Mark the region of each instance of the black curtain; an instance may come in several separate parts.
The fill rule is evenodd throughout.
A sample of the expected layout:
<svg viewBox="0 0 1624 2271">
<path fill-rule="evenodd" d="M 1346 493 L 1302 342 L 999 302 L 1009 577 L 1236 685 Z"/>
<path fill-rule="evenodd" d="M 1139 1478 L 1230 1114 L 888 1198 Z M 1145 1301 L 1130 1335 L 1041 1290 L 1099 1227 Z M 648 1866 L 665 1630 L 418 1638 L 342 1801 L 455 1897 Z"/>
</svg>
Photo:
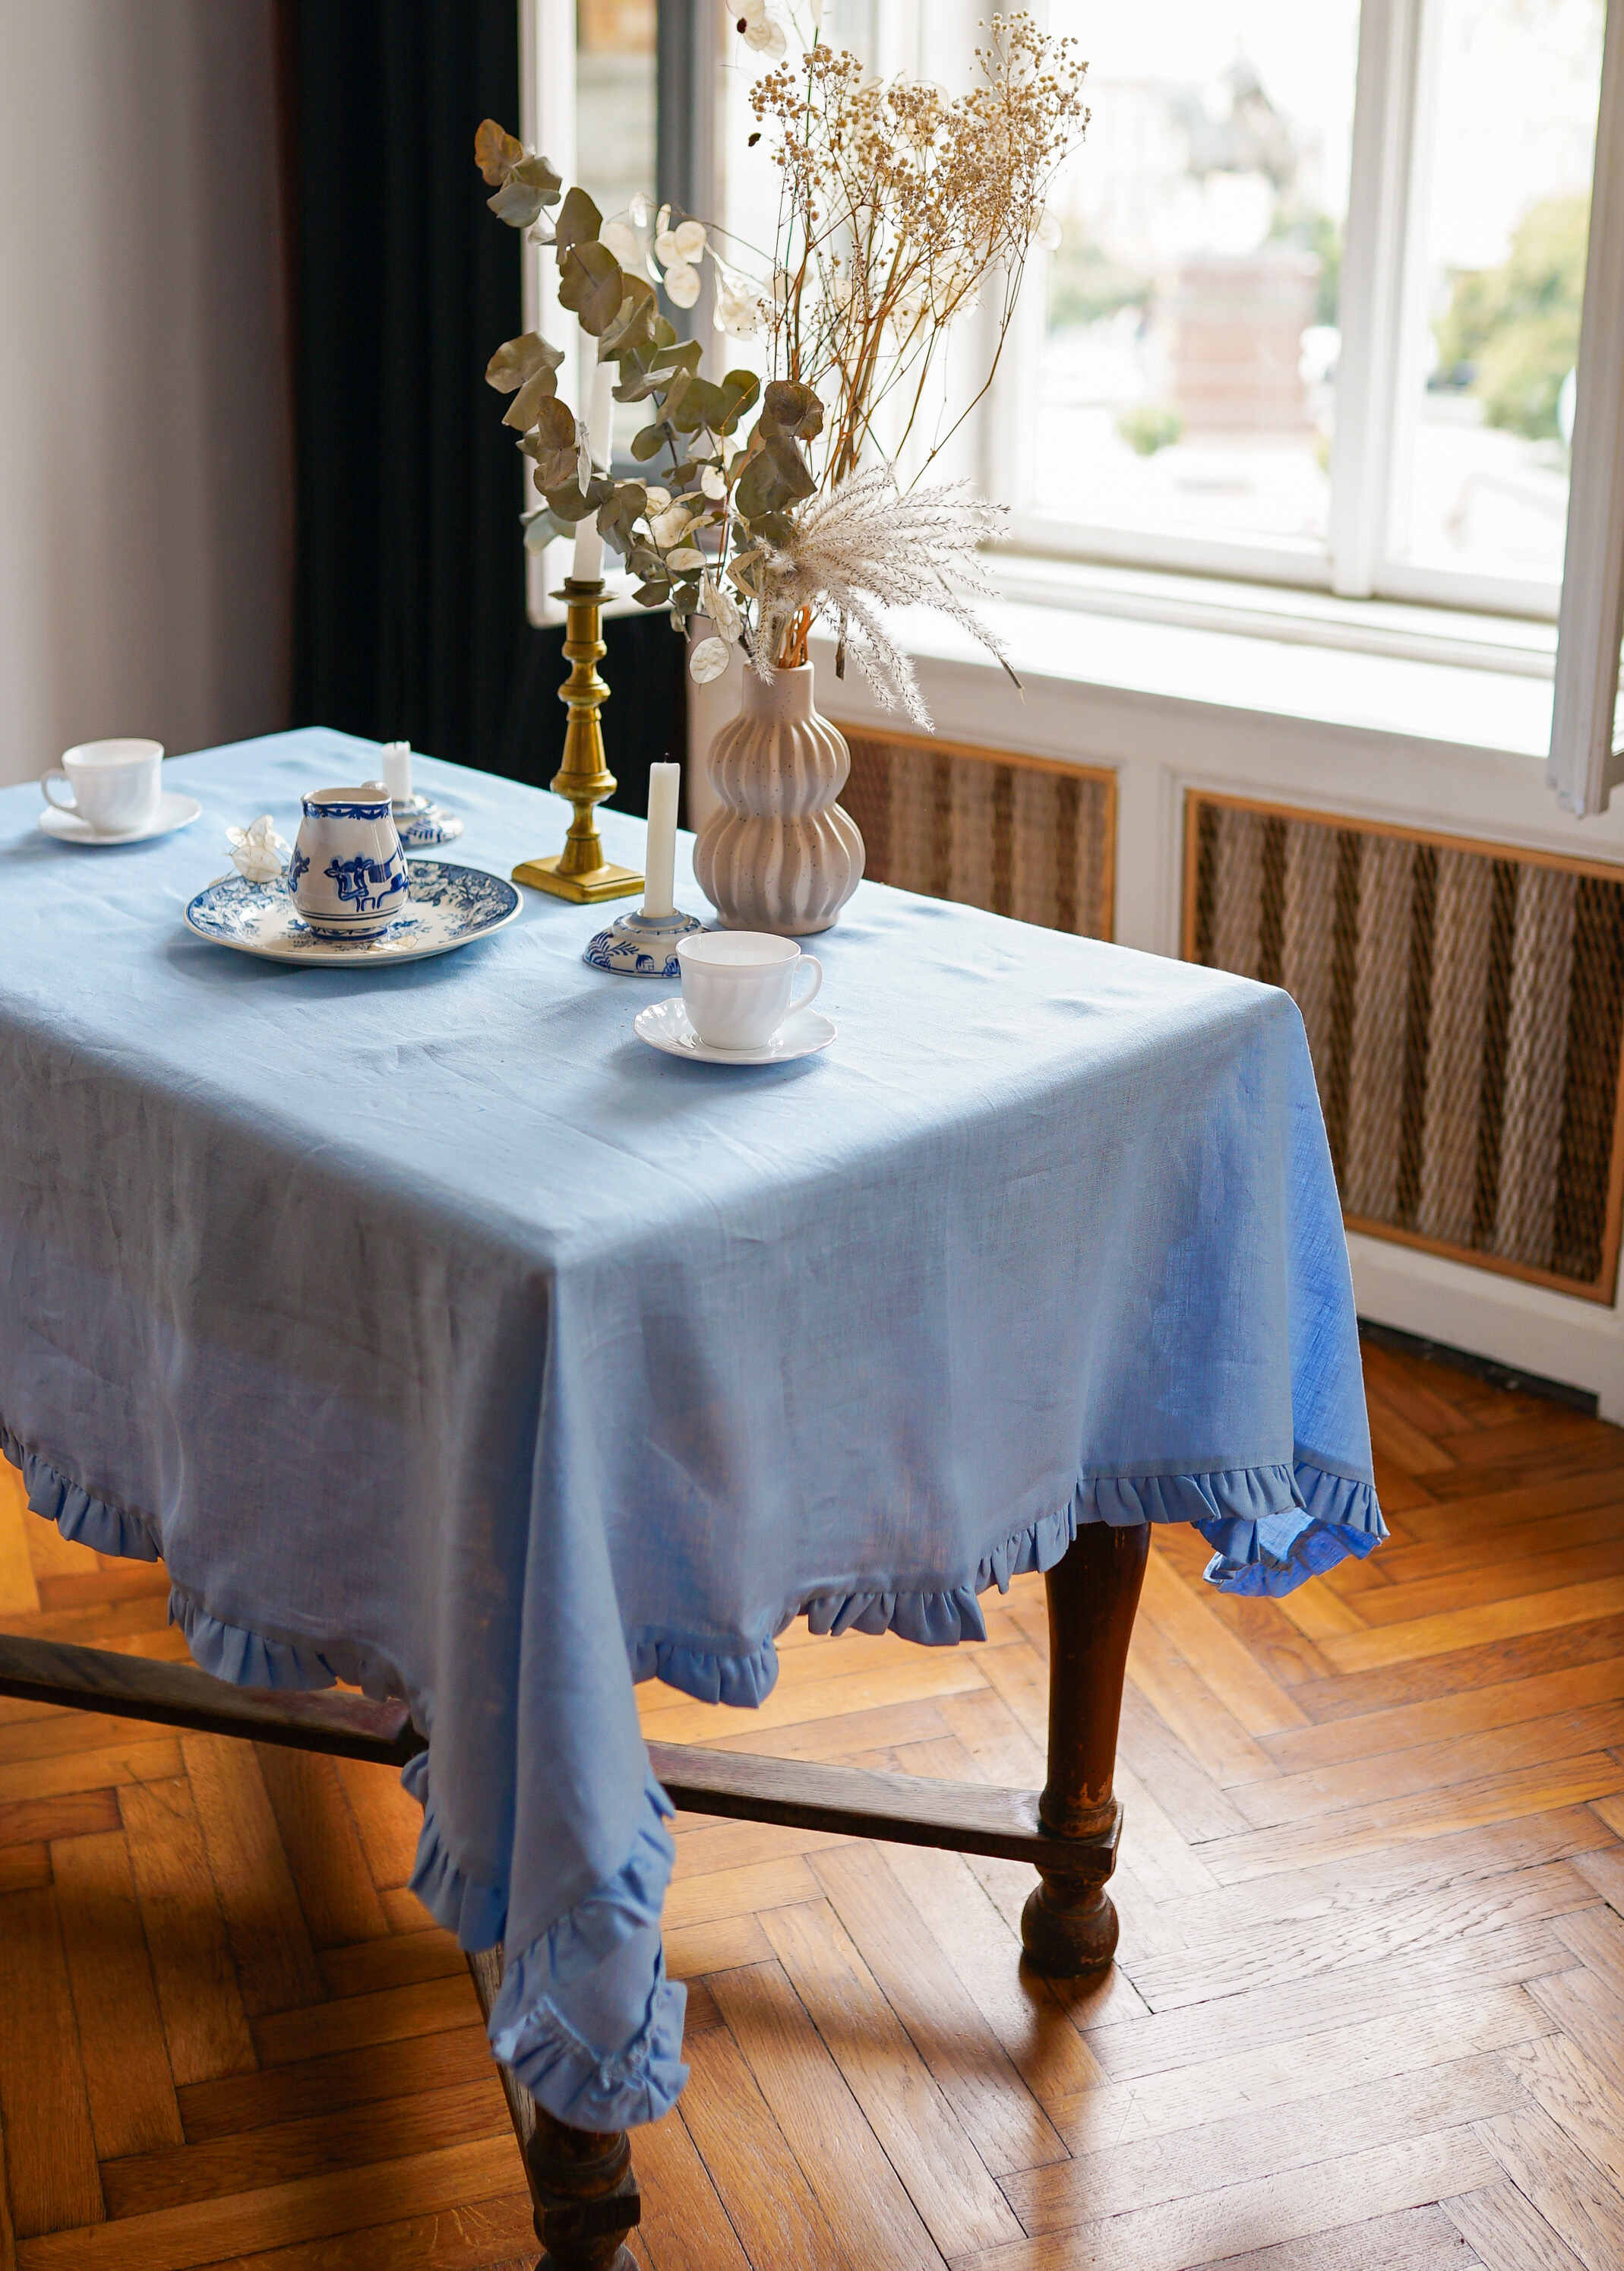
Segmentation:
<svg viewBox="0 0 1624 2271">
<path fill-rule="evenodd" d="M 283 0 L 287 194 L 292 236 L 297 451 L 295 715 L 537 783 L 549 780 L 562 750 L 562 631 L 528 625 L 520 529 L 520 461 L 483 369 L 495 346 L 521 329 L 518 236 L 490 214 L 471 153 L 476 126 L 487 115 L 518 126 L 518 49 L 515 0 Z M 681 649 L 664 615 L 610 622 L 605 740 L 623 809 L 645 809 L 649 762 L 682 750 L 685 719 Z"/>
</svg>

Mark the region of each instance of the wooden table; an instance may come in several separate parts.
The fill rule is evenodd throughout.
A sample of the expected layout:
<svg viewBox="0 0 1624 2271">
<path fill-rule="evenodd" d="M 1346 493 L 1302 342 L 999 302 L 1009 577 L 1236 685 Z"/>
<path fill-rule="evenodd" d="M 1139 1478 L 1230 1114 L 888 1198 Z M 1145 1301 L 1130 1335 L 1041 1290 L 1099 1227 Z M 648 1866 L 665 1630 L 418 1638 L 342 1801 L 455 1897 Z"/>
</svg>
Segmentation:
<svg viewBox="0 0 1624 2271">
<path fill-rule="evenodd" d="M 1146 1564 L 1149 1529 L 1088 1524 L 1046 1580 L 1050 1640 L 1048 1780 L 1041 1794 L 682 1746 L 649 1744 L 651 1768 L 679 1809 L 1028 1861 L 1040 1874 L 1021 1919 L 1025 1960 L 1044 1976 L 1075 1977 L 1109 1965 L 1117 1940 L 1117 1917 L 1104 1888 L 1114 1866 L 1122 1813 L 1112 1791 L 1126 1656 Z M 402 1703 L 376 1704 L 345 1691 L 291 1695 L 235 1688 L 191 1667 L 0 1634 L 0 1694 L 398 1766 L 426 1746 Z M 640 2204 L 627 2135 L 574 2130 L 545 2112 L 505 2066 L 500 2070 L 527 2172 L 547 2271 L 634 2271 L 623 2235 L 639 2221 Z M 467 1959 L 486 2017 L 502 1973 L 500 1949 Z"/>
</svg>

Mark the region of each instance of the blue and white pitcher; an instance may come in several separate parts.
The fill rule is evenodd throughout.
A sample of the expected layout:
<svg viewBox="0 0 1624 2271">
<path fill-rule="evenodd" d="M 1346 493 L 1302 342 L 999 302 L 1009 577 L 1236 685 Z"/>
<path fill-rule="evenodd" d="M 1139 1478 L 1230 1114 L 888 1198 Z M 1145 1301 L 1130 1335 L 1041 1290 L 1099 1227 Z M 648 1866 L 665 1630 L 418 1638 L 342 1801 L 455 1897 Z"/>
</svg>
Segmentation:
<svg viewBox="0 0 1624 2271">
<path fill-rule="evenodd" d="M 406 906 L 411 882 L 393 817 L 389 789 L 379 782 L 367 782 L 357 787 L 327 787 L 303 797 L 301 820 L 287 873 L 288 885 L 299 913 L 315 934 L 335 937 L 367 937 L 382 932 Z"/>
</svg>

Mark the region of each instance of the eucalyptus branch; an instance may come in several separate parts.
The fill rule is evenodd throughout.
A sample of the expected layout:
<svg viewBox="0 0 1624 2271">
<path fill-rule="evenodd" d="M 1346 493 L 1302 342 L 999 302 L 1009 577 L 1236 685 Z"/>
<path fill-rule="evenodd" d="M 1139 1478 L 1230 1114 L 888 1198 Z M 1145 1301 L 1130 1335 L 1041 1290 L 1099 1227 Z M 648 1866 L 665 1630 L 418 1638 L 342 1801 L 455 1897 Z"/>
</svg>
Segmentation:
<svg viewBox="0 0 1624 2271">
<path fill-rule="evenodd" d="M 910 668 L 882 622 L 886 607 L 930 603 L 983 637 L 966 596 L 986 589 L 974 556 L 996 517 L 962 488 L 926 488 L 920 478 L 994 383 L 1048 187 L 1087 123 L 1074 42 L 1048 39 L 1025 11 L 992 19 L 980 85 L 953 100 L 920 82 L 870 80 L 852 56 L 819 43 L 756 80 L 751 107 L 779 172 L 772 263 L 761 285 L 724 263 L 719 247 L 744 242 L 664 206 L 651 232 L 645 200 L 605 224 L 591 199 L 489 120 L 475 147 L 498 217 L 557 242 L 560 302 L 617 370 L 616 399 L 648 406 L 631 451 L 640 467 L 664 458 L 671 491 L 584 463 L 575 415 L 556 391 L 562 354 L 533 332 L 499 348 L 486 376 L 511 401 L 505 413 L 545 502 L 525 518 L 545 540 L 596 513 L 599 532 L 637 576 L 640 602 L 668 607 L 679 629 L 704 614 L 716 632 L 693 651 L 694 675 L 715 676 L 737 643 L 760 671 L 805 662 L 811 624 L 820 613 L 837 625 L 837 667 L 849 652 L 881 696 L 923 719 Z M 768 383 L 740 369 L 715 382 L 701 376 L 699 344 L 679 339 L 649 279 L 680 309 L 695 303 L 704 257 L 715 263 L 717 321 L 736 335 L 764 338 Z M 988 369 L 970 400 L 946 426 L 947 331 L 984 289 L 1001 292 Z M 905 493 L 886 459 L 909 446 L 936 392 L 935 440 Z M 754 47 L 784 50 L 759 0 L 745 0 L 740 26 Z"/>
</svg>

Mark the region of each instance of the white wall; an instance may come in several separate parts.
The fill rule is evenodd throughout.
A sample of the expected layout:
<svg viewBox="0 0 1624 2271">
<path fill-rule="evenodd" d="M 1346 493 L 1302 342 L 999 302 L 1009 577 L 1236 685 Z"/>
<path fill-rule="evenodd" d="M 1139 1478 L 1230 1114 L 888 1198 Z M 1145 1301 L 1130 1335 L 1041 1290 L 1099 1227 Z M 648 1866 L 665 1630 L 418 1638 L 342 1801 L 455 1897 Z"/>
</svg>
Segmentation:
<svg viewBox="0 0 1624 2271">
<path fill-rule="evenodd" d="M 73 741 L 122 733 L 155 736 L 175 752 L 281 726 L 288 714 L 292 585 L 291 424 L 276 130 L 272 0 L 0 0 L 0 782 L 39 774 Z"/>
</svg>

